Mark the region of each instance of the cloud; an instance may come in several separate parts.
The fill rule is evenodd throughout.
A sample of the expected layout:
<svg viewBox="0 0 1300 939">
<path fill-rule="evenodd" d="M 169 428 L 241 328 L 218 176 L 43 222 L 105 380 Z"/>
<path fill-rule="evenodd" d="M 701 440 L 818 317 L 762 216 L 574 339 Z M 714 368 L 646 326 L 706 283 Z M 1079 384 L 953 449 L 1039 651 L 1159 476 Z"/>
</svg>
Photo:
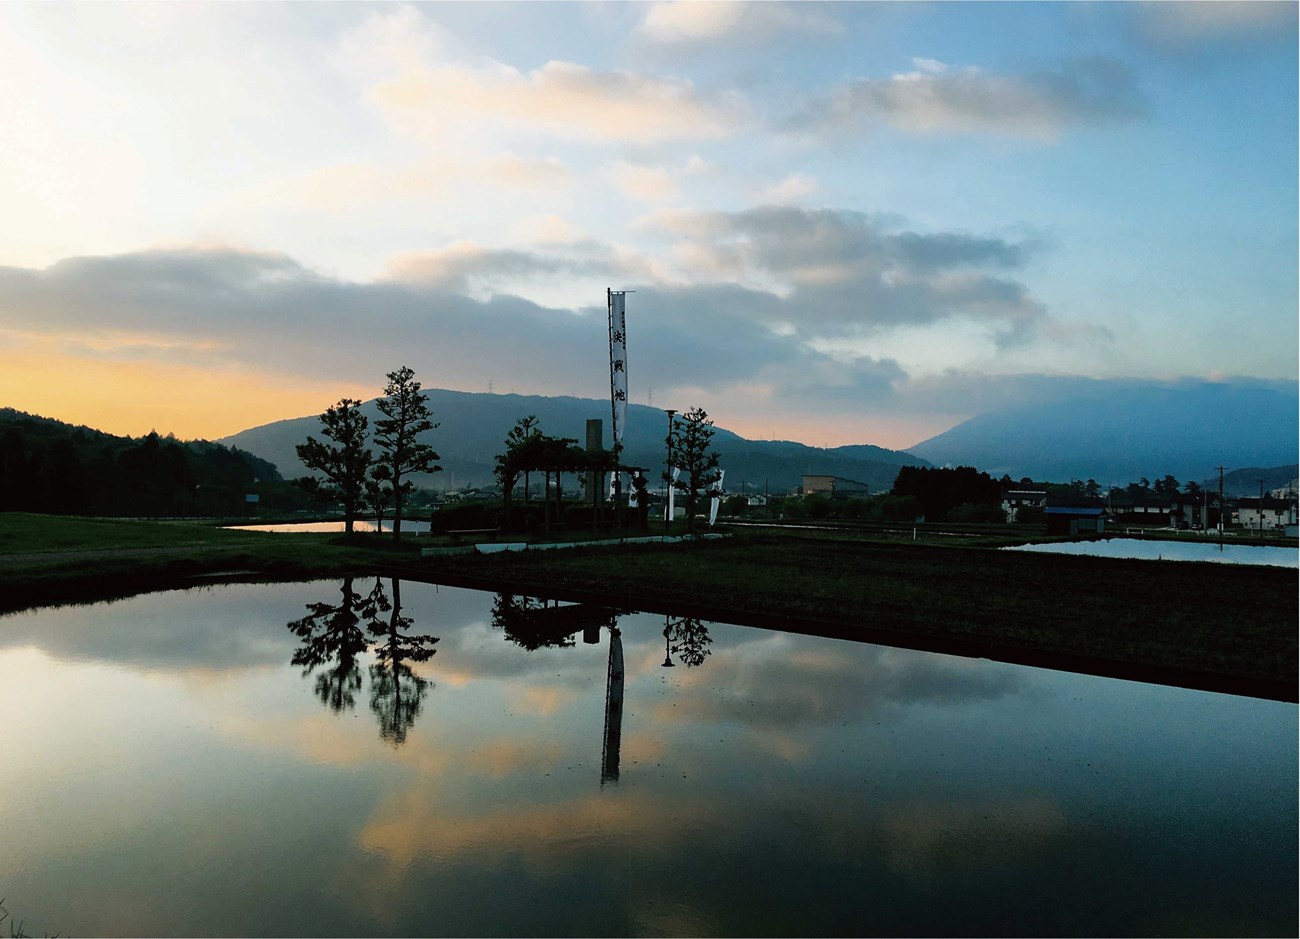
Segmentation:
<svg viewBox="0 0 1300 939">
<path fill-rule="evenodd" d="M 629 71 L 600 71 L 572 62 L 552 61 L 526 73 L 498 63 L 479 68 L 451 65 L 418 68 L 380 82 L 371 89 L 371 97 L 392 124 L 400 129 L 440 135 L 459 124 L 481 125 L 489 121 L 568 136 L 579 135 L 588 139 L 652 143 L 660 141 L 725 137 L 748 121 L 745 104 L 735 95 L 711 101 L 698 92 L 690 80 L 646 77 Z"/>
<path fill-rule="evenodd" d="M 920 71 L 896 74 L 886 79 L 862 78 L 843 84 L 809 105 L 793 122 L 795 129 L 825 136 L 851 135 L 877 122 L 911 134 L 997 134 L 1051 142 L 1070 129 L 1129 122 L 1144 117 L 1147 107 L 1128 70 L 1116 61 L 1096 58 L 1077 61 L 1057 71 L 1005 76 L 974 67 L 957 70 L 934 67 L 942 64 L 925 59 Z"/>
<path fill-rule="evenodd" d="M 820 186 L 814 177 L 801 173 L 794 173 L 774 184 L 760 189 L 756 195 L 756 201 L 761 204 L 783 204 L 797 202 L 817 192 Z"/>
<path fill-rule="evenodd" d="M 1258 41 L 1295 43 L 1297 26 L 1297 4 L 1288 2 L 1253 2 L 1249 0 L 1199 0 L 1199 2 L 1147 2 L 1133 5 L 1128 9 L 1135 15 L 1144 34 L 1159 44 L 1172 47 L 1187 47 Z"/>
<path fill-rule="evenodd" d="M 833 38 L 843 34 L 843 27 L 822 5 L 810 3 L 746 2 L 739 0 L 714 0 L 710 2 L 681 2 L 652 3 L 637 30 L 637 34 L 654 42 L 663 44 L 712 43 L 729 40 L 750 43 L 766 42 L 796 36 L 803 38 Z"/>
<path fill-rule="evenodd" d="M 615 185 L 627 195 L 637 200 L 651 202 L 663 202 L 677 199 L 681 194 L 673 174 L 662 166 L 647 166 L 618 161 L 609 167 L 608 172 Z"/>
<path fill-rule="evenodd" d="M 570 186 L 574 180 L 567 164 L 555 157 L 530 158 L 506 151 L 471 159 L 436 158 L 403 163 L 379 161 L 348 161 L 321 166 L 294 176 L 272 178 L 233 194 L 228 201 L 261 212 L 269 205 L 288 204 L 337 212 L 389 203 L 406 205 L 415 200 L 442 200 L 449 191 L 471 184 L 497 189 L 552 191 Z"/>
<path fill-rule="evenodd" d="M 730 273 L 736 280 L 775 295 L 779 302 L 754 307 L 752 315 L 771 324 L 790 323 L 803 338 L 856 334 L 904 324 L 928 323 L 961 316 L 984 321 L 1005 337 L 1024 338 L 1047 313 L 1022 283 L 987 273 L 986 268 L 1007 269 L 1022 266 L 1032 246 L 991 237 L 955 232 L 932 234 L 895 231 L 890 225 L 859 213 L 767 206 L 735 213 L 684 210 L 657 213 L 641 224 L 689 240 L 690 250 L 677 256 L 703 273 Z"/>
</svg>

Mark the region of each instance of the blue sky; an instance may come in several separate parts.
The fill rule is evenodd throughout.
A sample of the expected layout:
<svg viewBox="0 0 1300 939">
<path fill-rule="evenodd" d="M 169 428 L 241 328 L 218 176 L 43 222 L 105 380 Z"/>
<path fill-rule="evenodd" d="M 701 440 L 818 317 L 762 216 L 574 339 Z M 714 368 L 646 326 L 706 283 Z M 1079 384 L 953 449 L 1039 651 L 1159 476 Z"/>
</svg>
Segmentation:
<svg viewBox="0 0 1300 939">
<path fill-rule="evenodd" d="M 704 406 L 719 424 L 749 435 L 904 447 L 991 407 L 1102 381 L 1295 381 L 1297 376 L 1297 6 L 1289 3 L 723 4 L 0 4 L 0 403 L 121 432 L 216 436 L 379 392 L 385 372 L 407 363 L 428 387 L 600 396 L 606 392 L 604 288 L 629 289 L 629 381 L 633 401 L 667 407 Z"/>
</svg>

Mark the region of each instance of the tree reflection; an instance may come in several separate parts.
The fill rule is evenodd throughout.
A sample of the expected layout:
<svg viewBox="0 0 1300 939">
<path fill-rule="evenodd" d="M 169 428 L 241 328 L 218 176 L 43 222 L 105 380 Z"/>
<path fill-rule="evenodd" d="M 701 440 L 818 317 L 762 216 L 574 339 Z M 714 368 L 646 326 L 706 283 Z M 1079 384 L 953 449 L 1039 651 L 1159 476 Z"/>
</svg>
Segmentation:
<svg viewBox="0 0 1300 939">
<path fill-rule="evenodd" d="M 360 625 L 363 605 L 359 594 L 353 590 L 353 578 L 345 578 L 341 585 L 341 601 L 336 604 L 322 602 L 307 604 L 307 616 L 286 625 L 302 641 L 291 660 L 291 665 L 302 666 L 305 677 L 320 667 L 324 669 L 316 675 L 315 690 L 318 699 L 335 713 L 355 707 L 355 693 L 361 689 L 362 677 L 356 658 L 367 649 L 368 643 L 364 629 Z"/>
<path fill-rule="evenodd" d="M 545 599 L 509 595 L 498 593 L 494 599 L 492 609 L 492 626 L 503 630 L 507 640 L 529 651 L 534 651 L 543 647 L 564 648 L 575 646 L 576 642 L 571 624 L 555 616 L 547 616 L 548 610 L 556 610 L 561 608 L 549 606 Z"/>
<path fill-rule="evenodd" d="M 672 654 L 676 655 L 687 668 L 699 667 L 710 653 L 711 637 L 706 626 L 697 618 L 676 618 L 668 617 L 665 632 Z"/>
<path fill-rule="evenodd" d="M 401 615 L 400 582 L 394 579 L 392 583 L 393 596 L 390 615 L 385 623 L 377 614 L 370 624 L 370 632 L 377 640 L 374 648 L 376 663 L 370 666 L 371 686 L 370 708 L 378 718 L 381 738 L 401 746 L 419 713 L 431 682 L 413 673 L 408 662 L 425 662 L 437 652 L 433 647 L 440 639 L 431 635 L 409 633 L 414 619 Z"/>
<path fill-rule="evenodd" d="M 338 603 L 323 602 L 307 604 L 307 615 L 286 625 L 302 642 L 291 658 L 291 664 L 303 667 L 304 677 L 316 671 L 315 693 L 322 703 L 335 713 L 354 708 L 363 680 L 358 658 L 371 649 L 376 663 L 370 666 L 370 707 L 378 719 L 381 737 L 400 746 L 419 713 L 431 682 L 414 674 L 409 663 L 425 662 L 434 655 L 438 636 L 411 633 L 413 618 L 402 615 L 399 580 L 391 580 L 391 601 L 380 578 L 364 597 L 354 589 L 353 578 L 345 578 L 340 587 L 341 597 Z"/>
</svg>

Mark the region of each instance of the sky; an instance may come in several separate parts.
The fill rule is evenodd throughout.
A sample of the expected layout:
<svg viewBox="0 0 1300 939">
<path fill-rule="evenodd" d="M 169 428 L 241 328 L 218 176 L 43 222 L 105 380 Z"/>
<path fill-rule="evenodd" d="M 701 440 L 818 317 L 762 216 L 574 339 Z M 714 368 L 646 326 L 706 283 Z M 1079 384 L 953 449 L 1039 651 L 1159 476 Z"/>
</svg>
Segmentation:
<svg viewBox="0 0 1300 939">
<path fill-rule="evenodd" d="M 406 364 L 427 388 L 608 397 L 607 289 L 634 291 L 627 297 L 629 397 L 636 404 L 707 410 L 716 423 L 750 437 L 905 448 L 986 410 L 1117 382 L 1296 382 L 1298 368 L 1297 5 L 1292 3 L 882 3 L 58 4 L 0 3 L 0 404 L 121 434 L 212 438 L 382 393 L 386 374 Z"/>
</svg>

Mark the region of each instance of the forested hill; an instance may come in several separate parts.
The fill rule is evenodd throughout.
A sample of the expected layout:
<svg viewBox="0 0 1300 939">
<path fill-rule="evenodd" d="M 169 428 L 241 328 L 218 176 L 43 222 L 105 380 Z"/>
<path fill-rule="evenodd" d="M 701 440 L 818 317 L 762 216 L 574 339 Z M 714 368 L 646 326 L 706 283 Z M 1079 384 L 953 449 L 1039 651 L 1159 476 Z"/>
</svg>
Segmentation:
<svg viewBox="0 0 1300 939">
<path fill-rule="evenodd" d="M 119 437 L 84 426 L 75 426 L 8 408 L 0 408 L 0 511 L 17 511 L 124 516 L 225 515 L 242 512 L 246 489 L 257 480 L 269 482 L 281 479 L 274 465 L 247 452 L 206 441 L 184 442 L 152 433 L 142 438 Z"/>
<path fill-rule="evenodd" d="M 477 393 L 424 388 L 439 428 L 420 437 L 439 453 L 444 471 L 433 476 L 416 476 L 416 485 L 452 489 L 493 484 L 494 457 L 503 450 L 506 435 L 520 418 L 535 414 L 542 432 L 553 436 L 575 438 L 584 446 L 586 419 L 602 419 L 605 447 L 610 446 L 610 402 L 575 397 Z M 742 483 L 762 493 L 765 483 L 774 494 L 799 486 L 803 474 L 841 476 L 866 483 L 875 491 L 888 490 L 903 465 L 929 466 L 927 462 L 910 454 L 865 444 L 825 449 L 788 441 L 750 440 L 718 425 L 713 442 L 726 474 L 726 489 L 739 493 Z M 308 473 L 298 460 L 294 448 L 309 436 L 320 437 L 320 421 L 314 414 L 255 427 L 221 440 L 274 462 L 288 479 Z M 624 460 L 627 465 L 651 467 L 652 478 L 657 481 L 666 457 L 667 416 L 664 411 L 644 405 L 628 405 Z M 360 408 L 373 424 L 379 415 L 373 400 Z M 720 425 L 726 421 L 725 414 L 710 415 Z"/>
</svg>

